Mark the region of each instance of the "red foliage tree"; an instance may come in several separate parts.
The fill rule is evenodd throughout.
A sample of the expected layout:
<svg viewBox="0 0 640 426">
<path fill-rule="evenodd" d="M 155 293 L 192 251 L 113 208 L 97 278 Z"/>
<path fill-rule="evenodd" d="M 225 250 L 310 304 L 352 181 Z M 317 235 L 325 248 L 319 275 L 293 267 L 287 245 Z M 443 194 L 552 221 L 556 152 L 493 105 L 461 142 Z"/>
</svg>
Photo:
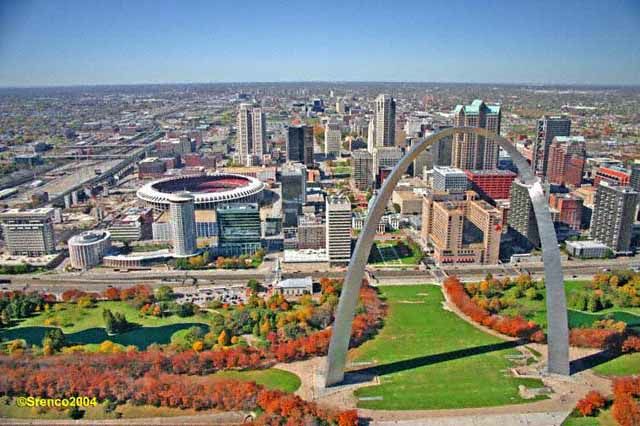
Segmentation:
<svg viewBox="0 0 640 426">
<path fill-rule="evenodd" d="M 584 416 L 592 416 L 596 414 L 598 410 L 605 406 L 606 400 L 599 392 L 595 391 L 590 391 L 586 396 L 577 403 L 576 407 L 580 413 Z"/>
</svg>

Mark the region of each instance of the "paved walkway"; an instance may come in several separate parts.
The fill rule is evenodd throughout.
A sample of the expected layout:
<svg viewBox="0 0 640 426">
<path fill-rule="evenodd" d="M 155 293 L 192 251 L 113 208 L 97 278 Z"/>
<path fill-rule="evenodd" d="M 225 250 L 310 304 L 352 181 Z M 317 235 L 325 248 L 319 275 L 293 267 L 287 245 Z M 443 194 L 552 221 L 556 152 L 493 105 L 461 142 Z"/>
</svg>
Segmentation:
<svg viewBox="0 0 640 426">
<path fill-rule="evenodd" d="M 404 426 L 489 426 L 560 426 L 568 413 L 563 412 L 543 413 L 513 414 L 487 415 L 482 417 L 472 416 L 453 416 L 442 418 L 425 418 L 417 420 L 381 421 L 373 421 L 370 425 L 389 426 L 393 425 Z"/>
</svg>

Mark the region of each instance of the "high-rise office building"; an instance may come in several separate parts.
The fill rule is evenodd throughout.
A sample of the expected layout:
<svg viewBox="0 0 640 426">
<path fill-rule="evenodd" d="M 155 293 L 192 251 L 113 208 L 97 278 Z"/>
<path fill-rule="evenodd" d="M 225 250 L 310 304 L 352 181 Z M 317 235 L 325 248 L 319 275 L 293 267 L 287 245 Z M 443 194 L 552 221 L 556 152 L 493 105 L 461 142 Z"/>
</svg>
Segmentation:
<svg viewBox="0 0 640 426">
<path fill-rule="evenodd" d="M 341 196 L 328 196 L 326 202 L 326 249 L 330 264 L 345 264 L 349 262 L 351 255 L 351 204 L 348 198 Z"/>
<path fill-rule="evenodd" d="M 38 256 L 52 254 L 55 250 L 55 243 L 53 226 L 54 208 L 43 208 L 33 209 L 9 209 L 5 210 L 0 213 L 0 223 L 2 223 L 3 236 L 8 250 L 10 254 L 15 255 Z"/>
<path fill-rule="evenodd" d="M 607 181 L 602 181 L 597 188 L 594 203 L 594 209 L 590 232 L 592 238 L 607 245 L 613 251 L 617 253 L 629 253 L 631 250 L 631 235 L 640 194 L 632 188 L 628 186 L 620 186 L 610 185 Z"/>
<path fill-rule="evenodd" d="M 300 125 L 298 126 L 289 126 L 287 133 L 287 157 L 288 161 L 302 163 L 308 166 L 313 165 L 314 142 L 313 127 L 304 125 Z"/>
<path fill-rule="evenodd" d="M 495 140 L 469 133 L 458 133 L 454 135 L 452 146 L 452 166 L 462 169 L 497 169 L 499 148 Z M 500 134 L 501 110 L 500 105 L 489 105 L 480 100 L 475 100 L 469 105 L 458 105 L 454 111 L 454 126 L 459 127 L 471 127 L 484 128 L 496 134 Z"/>
<path fill-rule="evenodd" d="M 336 101 L 335 109 L 338 114 L 345 114 L 346 112 L 346 103 L 344 98 L 340 97 L 338 97 Z"/>
<path fill-rule="evenodd" d="M 563 136 L 568 137 L 570 134 L 571 124 L 571 120 L 562 116 L 547 116 L 545 115 L 537 121 L 537 133 L 533 148 L 532 168 L 535 173 L 540 176 L 547 177 L 549 151 L 549 147 L 556 136 Z"/>
<path fill-rule="evenodd" d="M 468 183 L 467 176 L 463 170 L 451 167 L 443 167 L 437 166 L 433 168 L 433 182 L 432 186 L 435 191 L 460 192 L 466 191 L 468 187 Z"/>
<path fill-rule="evenodd" d="M 366 150 L 357 150 L 352 152 L 352 178 L 353 178 L 355 187 L 360 190 L 365 191 L 373 187 L 373 156 Z"/>
<path fill-rule="evenodd" d="M 261 225 L 259 208 L 256 203 L 238 203 L 216 207 L 216 212 L 218 227 L 218 252 L 224 256 L 230 256 L 251 255 L 261 248 Z"/>
<path fill-rule="evenodd" d="M 238 135 L 238 139 L 237 150 L 240 162 L 246 166 L 251 166 L 261 162 L 263 155 L 267 153 L 266 144 L 266 122 L 265 115 L 261 108 L 248 104 L 244 103 L 240 105 L 237 119 Z"/>
<path fill-rule="evenodd" d="M 175 256 L 184 257 L 195 254 L 197 250 L 195 216 L 194 197 L 187 192 L 181 192 L 168 195 L 171 229 L 173 241 L 173 251 Z"/>
<path fill-rule="evenodd" d="M 324 152 L 326 156 L 332 156 L 337 157 L 340 155 L 341 147 L 341 130 L 340 126 L 337 122 L 333 121 L 329 121 L 325 126 L 324 142 L 325 142 Z"/>
<path fill-rule="evenodd" d="M 306 201 L 306 189 L 307 171 L 304 165 L 297 163 L 289 163 L 283 166 L 281 173 L 282 195 L 283 217 L 283 226 L 288 227 L 298 226 L 298 217 L 302 212 L 302 207 Z"/>
<path fill-rule="evenodd" d="M 568 136 L 556 136 L 553 140 L 551 144 L 546 147 L 548 154 L 546 161 L 546 176 L 549 183 L 579 187 L 582 181 L 582 177 L 586 160 L 586 154 L 585 141 L 584 137 L 580 136 L 566 137 Z"/>
<path fill-rule="evenodd" d="M 395 146 L 395 128 L 396 102 L 390 95 L 382 94 L 376 98 L 375 105 L 375 127 L 376 147 L 391 147 Z"/>
<path fill-rule="evenodd" d="M 508 224 L 516 233 L 520 242 L 526 245 L 531 245 L 537 248 L 541 246 L 538 229 L 532 202 L 528 191 L 529 185 L 525 184 L 517 179 L 512 182 L 510 197 L 510 206 L 508 214 Z"/>
</svg>

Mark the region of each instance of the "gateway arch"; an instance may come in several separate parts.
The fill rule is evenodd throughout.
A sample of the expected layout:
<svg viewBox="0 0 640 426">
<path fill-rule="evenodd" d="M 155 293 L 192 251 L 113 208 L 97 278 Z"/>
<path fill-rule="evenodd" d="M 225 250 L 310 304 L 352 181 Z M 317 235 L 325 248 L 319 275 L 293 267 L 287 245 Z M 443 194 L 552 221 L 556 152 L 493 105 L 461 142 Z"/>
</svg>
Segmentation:
<svg viewBox="0 0 640 426">
<path fill-rule="evenodd" d="M 560 254 L 557 239 L 548 204 L 540 180 L 533 174 L 527 161 L 508 139 L 481 128 L 457 127 L 444 129 L 413 146 L 394 168 L 380 190 L 370 211 L 357 242 L 355 250 L 351 258 L 339 301 L 333 326 L 324 378 L 325 386 L 337 385 L 343 381 L 347 354 L 355 311 L 357 306 L 359 291 L 378 224 L 399 180 L 419 154 L 436 142 L 447 137 L 451 137 L 456 133 L 472 133 L 479 136 L 491 138 L 508 153 L 516 165 L 521 179 L 527 186 L 534 210 L 541 241 L 546 291 L 548 358 L 548 372 L 563 375 L 569 375 L 568 321 Z"/>
</svg>

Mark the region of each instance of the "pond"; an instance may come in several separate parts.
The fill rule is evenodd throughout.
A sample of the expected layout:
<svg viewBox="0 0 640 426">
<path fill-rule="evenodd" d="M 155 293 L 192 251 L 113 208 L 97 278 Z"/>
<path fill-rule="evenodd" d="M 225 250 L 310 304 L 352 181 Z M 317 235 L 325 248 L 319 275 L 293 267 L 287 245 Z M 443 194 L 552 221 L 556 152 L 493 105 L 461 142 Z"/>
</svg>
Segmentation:
<svg viewBox="0 0 640 426">
<path fill-rule="evenodd" d="M 209 331 L 209 326 L 202 323 L 181 323 L 155 327 L 139 327 L 126 332 L 114 335 L 109 335 L 104 328 L 92 328 L 73 333 L 65 334 L 66 340 L 68 344 L 99 344 L 106 340 L 126 346 L 133 345 L 142 351 L 152 344 L 166 344 L 170 343 L 171 336 L 177 331 L 189 328 L 195 326 L 200 327 L 205 333 Z M 24 339 L 29 346 L 34 344 L 40 346 L 47 331 L 54 327 L 29 326 L 31 327 L 18 327 L 11 329 L 0 331 L 0 336 L 3 340 Z"/>
</svg>

